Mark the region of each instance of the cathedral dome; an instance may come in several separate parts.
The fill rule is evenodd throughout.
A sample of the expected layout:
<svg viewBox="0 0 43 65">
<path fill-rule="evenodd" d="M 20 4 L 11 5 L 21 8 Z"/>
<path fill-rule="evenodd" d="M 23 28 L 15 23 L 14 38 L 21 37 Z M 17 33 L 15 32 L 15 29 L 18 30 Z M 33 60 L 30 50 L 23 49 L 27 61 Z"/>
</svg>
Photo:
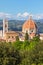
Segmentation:
<svg viewBox="0 0 43 65">
<path fill-rule="evenodd" d="M 25 29 L 32 29 L 37 28 L 36 24 L 35 23 L 32 19 L 27 20 L 25 23 L 24 23 L 22 28 Z"/>
<path fill-rule="evenodd" d="M 27 34 L 31 34 L 35 33 L 36 35 L 37 31 L 37 28 L 36 23 L 32 20 L 31 16 L 30 19 L 25 22 L 22 27 L 22 32 L 26 33 L 27 32 L 29 33 Z"/>
</svg>

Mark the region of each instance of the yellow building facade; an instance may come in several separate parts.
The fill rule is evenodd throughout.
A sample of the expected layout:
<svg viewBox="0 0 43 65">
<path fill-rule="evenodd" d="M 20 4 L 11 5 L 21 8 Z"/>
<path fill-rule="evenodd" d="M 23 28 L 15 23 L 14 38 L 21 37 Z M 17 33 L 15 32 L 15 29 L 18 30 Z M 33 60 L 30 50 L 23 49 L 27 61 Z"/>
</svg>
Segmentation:
<svg viewBox="0 0 43 65">
<path fill-rule="evenodd" d="M 4 37 L 7 43 L 8 42 L 15 42 L 16 41 L 16 37 L 19 36 L 18 33 L 17 33 L 14 31 L 9 31 L 5 33 L 5 37 Z"/>
</svg>

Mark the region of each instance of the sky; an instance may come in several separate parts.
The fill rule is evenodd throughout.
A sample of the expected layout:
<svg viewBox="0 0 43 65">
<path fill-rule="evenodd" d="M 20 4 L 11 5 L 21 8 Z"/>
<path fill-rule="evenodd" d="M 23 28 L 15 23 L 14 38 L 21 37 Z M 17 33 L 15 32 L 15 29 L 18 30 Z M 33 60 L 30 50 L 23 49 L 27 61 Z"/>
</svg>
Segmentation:
<svg viewBox="0 0 43 65">
<path fill-rule="evenodd" d="M 26 19 L 30 16 L 32 16 L 34 18 L 39 19 L 43 18 L 43 0 L 0 0 L 0 18 L 4 18 L 5 17 L 13 19 Z"/>
</svg>

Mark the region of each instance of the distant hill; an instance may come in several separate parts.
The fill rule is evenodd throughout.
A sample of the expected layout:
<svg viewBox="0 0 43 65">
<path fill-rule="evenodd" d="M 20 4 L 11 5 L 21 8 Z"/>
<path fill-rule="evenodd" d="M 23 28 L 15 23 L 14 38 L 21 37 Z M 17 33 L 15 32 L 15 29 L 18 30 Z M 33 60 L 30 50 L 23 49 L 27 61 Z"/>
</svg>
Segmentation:
<svg viewBox="0 0 43 65">
<path fill-rule="evenodd" d="M 25 21 L 26 20 L 9 20 L 8 23 L 9 25 L 8 26 L 9 30 L 20 31 L 22 30 L 22 26 Z M 39 31 L 39 33 L 43 33 L 43 19 L 39 19 L 41 20 L 35 20 L 36 23 Z M 1 19 L 0 21 L 0 30 L 4 29 L 3 28 L 3 23 Z"/>
</svg>

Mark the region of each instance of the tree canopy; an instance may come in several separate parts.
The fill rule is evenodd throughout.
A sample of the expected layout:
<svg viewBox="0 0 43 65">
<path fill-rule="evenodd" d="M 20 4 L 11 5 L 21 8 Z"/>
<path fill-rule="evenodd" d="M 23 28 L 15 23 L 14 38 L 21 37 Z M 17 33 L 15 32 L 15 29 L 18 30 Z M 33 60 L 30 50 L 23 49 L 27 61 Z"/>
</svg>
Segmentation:
<svg viewBox="0 0 43 65">
<path fill-rule="evenodd" d="M 0 42 L 0 65 L 43 65 L 43 41 L 41 41 L 38 37 L 34 37 L 33 40 L 29 40 L 31 41 L 27 40 L 23 41 L 23 42 L 18 40 L 15 42 L 7 42 L 9 43 L 4 42 Z"/>
</svg>

